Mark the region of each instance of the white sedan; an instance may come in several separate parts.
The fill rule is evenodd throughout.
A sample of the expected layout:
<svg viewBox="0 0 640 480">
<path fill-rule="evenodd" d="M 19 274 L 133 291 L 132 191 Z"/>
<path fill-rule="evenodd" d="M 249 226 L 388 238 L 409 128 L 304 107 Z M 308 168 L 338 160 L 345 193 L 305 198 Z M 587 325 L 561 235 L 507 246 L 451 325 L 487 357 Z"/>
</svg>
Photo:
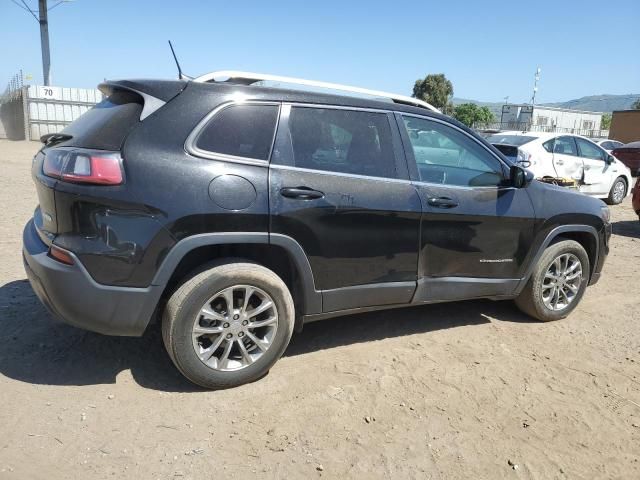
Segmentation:
<svg viewBox="0 0 640 480">
<path fill-rule="evenodd" d="M 491 135 L 485 139 L 493 145 L 507 157 L 531 171 L 536 178 L 546 177 L 572 179 L 577 183 L 581 192 L 606 200 L 609 204 L 618 204 L 631 192 L 632 179 L 630 171 L 625 165 L 600 146 L 588 139 L 577 135 L 555 133 L 510 131 Z"/>
<path fill-rule="evenodd" d="M 623 146 L 624 144 L 625 143 L 621 142 L 615 140 L 605 139 L 594 139 L 593 141 L 609 153 L 610 153 L 615 149 Z"/>
</svg>

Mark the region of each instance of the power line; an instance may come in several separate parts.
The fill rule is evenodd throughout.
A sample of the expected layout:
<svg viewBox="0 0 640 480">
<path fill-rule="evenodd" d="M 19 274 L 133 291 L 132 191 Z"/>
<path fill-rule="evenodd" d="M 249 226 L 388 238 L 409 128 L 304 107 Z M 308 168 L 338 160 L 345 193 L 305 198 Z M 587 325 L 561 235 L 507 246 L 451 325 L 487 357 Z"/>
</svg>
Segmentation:
<svg viewBox="0 0 640 480">
<path fill-rule="evenodd" d="M 20 0 L 22 4 L 21 6 L 16 0 L 10 0 L 18 7 L 30 13 L 40 26 L 41 46 L 43 70 L 43 82 L 45 86 L 50 85 L 50 50 L 49 43 L 48 20 L 48 12 L 63 3 L 69 2 L 74 0 L 60 0 L 55 4 L 49 8 L 47 6 L 47 0 L 38 0 L 39 14 L 37 17 L 35 13 L 24 0 Z"/>
<path fill-rule="evenodd" d="M 24 6 L 22 6 L 18 4 L 13 0 L 12 1 L 21 8 L 27 11 L 33 16 L 36 21 L 39 21 L 35 14 L 28 6 L 25 2 L 26 1 L 22 0 L 21 1 Z"/>
</svg>

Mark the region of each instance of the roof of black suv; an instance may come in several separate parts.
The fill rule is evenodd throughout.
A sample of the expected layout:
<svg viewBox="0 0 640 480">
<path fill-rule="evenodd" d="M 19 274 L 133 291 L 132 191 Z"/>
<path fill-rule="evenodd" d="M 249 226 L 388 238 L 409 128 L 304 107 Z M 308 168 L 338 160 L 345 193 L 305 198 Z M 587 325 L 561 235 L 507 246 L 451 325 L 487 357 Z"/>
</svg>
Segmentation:
<svg viewBox="0 0 640 480">
<path fill-rule="evenodd" d="M 145 93 L 165 101 L 169 100 L 186 88 L 201 90 L 203 94 L 225 94 L 240 93 L 246 95 L 247 99 L 273 101 L 280 101 L 302 103 L 322 104 L 403 112 L 435 117 L 438 118 L 444 115 L 425 108 L 373 98 L 360 97 L 346 94 L 335 94 L 288 88 L 283 88 L 222 82 L 213 82 L 209 83 L 179 80 L 131 79 L 107 81 L 99 85 L 101 91 L 108 94 L 113 88 L 121 88 Z"/>
<path fill-rule="evenodd" d="M 99 85 L 100 90 L 107 95 L 114 89 L 119 88 L 134 91 L 143 96 L 152 96 L 166 103 L 186 89 L 208 96 L 223 96 L 227 97 L 233 95 L 250 100 L 302 103 L 373 109 L 413 114 L 445 120 L 481 140 L 490 149 L 508 164 L 511 163 L 500 152 L 464 124 L 451 117 L 425 107 L 414 106 L 404 103 L 397 103 L 391 100 L 384 100 L 379 97 L 370 98 L 359 96 L 350 95 L 346 92 L 342 94 L 325 93 L 297 88 L 286 88 L 258 85 L 248 85 L 232 82 L 204 82 L 189 80 L 132 79 L 107 81 Z M 156 110 L 156 106 L 150 104 L 150 111 Z M 145 117 L 144 112 L 141 119 Z"/>
</svg>

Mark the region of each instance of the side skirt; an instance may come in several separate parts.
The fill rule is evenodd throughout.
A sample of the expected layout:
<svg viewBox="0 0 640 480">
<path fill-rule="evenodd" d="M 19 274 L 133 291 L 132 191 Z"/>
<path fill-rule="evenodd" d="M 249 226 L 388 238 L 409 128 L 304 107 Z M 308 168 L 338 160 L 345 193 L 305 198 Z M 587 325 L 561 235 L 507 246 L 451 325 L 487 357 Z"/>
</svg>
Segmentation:
<svg viewBox="0 0 640 480">
<path fill-rule="evenodd" d="M 385 284 L 372 284 L 364 286 L 350 287 L 328 291 L 323 291 L 324 303 L 327 307 L 327 292 L 331 292 L 333 299 L 329 304 L 334 307 L 343 307 L 317 314 L 304 315 L 302 319 L 304 324 L 340 316 L 430 304 L 486 298 L 494 300 L 510 299 L 514 297 L 516 288 L 522 279 L 507 279 L 452 277 L 441 277 L 439 278 L 424 278 L 418 281 L 412 296 L 406 297 L 409 290 L 413 291 L 414 282 Z M 349 306 L 351 302 L 364 302 L 366 299 L 370 302 L 361 306 Z M 357 291 L 356 298 L 349 298 Z M 404 296 L 406 301 L 400 300 Z M 373 301 L 378 304 L 372 306 Z"/>
<path fill-rule="evenodd" d="M 522 279 L 506 279 L 484 278 L 460 277 L 426 277 L 419 280 L 415 295 L 414 296 L 412 302 L 417 303 L 440 301 L 450 301 L 480 298 L 505 297 L 512 296 Z"/>
</svg>

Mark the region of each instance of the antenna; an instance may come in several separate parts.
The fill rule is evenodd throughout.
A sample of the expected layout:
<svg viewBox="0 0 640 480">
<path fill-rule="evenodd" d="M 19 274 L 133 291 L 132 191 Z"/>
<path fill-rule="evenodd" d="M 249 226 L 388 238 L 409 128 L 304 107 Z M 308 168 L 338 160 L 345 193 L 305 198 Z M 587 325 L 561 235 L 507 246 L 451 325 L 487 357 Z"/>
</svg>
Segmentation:
<svg viewBox="0 0 640 480">
<path fill-rule="evenodd" d="M 176 55 L 174 49 L 170 40 L 168 40 L 169 45 L 175 62 L 178 70 L 179 78 L 179 79 L 183 79 L 185 77 L 182 72 L 182 70 Z"/>
</svg>

